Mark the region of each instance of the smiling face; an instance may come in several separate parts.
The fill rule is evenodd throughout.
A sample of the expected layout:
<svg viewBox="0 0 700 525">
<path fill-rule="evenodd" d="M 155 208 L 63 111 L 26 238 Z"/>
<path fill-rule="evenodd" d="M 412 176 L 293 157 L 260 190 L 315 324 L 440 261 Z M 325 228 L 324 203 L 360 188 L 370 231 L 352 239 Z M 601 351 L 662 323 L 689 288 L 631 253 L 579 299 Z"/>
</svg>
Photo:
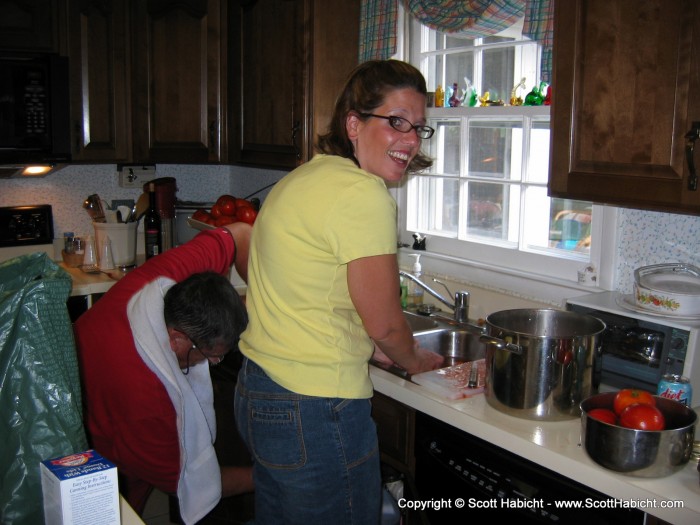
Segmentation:
<svg viewBox="0 0 700 525">
<path fill-rule="evenodd" d="M 361 168 L 389 182 L 399 181 L 404 175 L 409 164 L 419 151 L 421 142 L 414 129 L 405 134 L 392 128 L 388 120 L 382 118 L 368 117 L 363 119 L 353 112 L 347 116 L 346 125 L 348 136 L 354 147 L 354 154 Z M 425 96 L 415 90 L 406 88 L 389 91 L 383 104 L 371 111 L 374 115 L 402 117 L 415 125 L 425 125 Z"/>
</svg>

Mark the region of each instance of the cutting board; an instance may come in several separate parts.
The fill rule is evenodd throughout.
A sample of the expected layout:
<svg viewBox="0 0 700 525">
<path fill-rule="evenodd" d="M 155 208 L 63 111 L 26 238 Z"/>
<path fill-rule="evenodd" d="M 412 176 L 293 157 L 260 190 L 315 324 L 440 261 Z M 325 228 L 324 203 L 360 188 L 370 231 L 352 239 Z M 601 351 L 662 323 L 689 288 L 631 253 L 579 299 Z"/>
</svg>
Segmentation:
<svg viewBox="0 0 700 525">
<path fill-rule="evenodd" d="M 421 373 L 411 376 L 412 381 L 420 385 L 446 399 L 453 400 L 471 397 L 483 393 L 485 380 L 485 359 L 463 363 L 458 365 Z M 478 379 L 476 388 L 468 388 L 467 385 L 472 366 L 478 366 Z"/>
</svg>

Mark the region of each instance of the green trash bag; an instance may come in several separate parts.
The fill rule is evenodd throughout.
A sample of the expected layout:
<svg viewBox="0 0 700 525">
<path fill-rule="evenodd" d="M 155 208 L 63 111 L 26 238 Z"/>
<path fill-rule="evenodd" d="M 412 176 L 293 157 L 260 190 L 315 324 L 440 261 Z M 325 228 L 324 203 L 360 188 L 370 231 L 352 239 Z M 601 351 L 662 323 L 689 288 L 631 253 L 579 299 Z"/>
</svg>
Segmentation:
<svg viewBox="0 0 700 525">
<path fill-rule="evenodd" d="M 88 449 L 82 419 L 82 405 L 78 364 L 72 326 L 66 305 L 72 285 L 70 275 L 41 252 L 15 258 L 0 264 L 0 522 L 4 525 L 43 524 L 43 516 L 40 461 Z"/>
</svg>

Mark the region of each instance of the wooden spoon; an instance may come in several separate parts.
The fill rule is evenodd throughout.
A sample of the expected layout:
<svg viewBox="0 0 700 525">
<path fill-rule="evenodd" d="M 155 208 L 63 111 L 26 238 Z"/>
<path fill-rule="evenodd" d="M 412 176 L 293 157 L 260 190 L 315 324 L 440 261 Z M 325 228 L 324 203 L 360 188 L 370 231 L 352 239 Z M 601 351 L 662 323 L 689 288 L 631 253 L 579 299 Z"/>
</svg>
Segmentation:
<svg viewBox="0 0 700 525">
<path fill-rule="evenodd" d="M 149 205 L 149 195 L 144 192 L 139 197 L 136 203 L 135 207 L 136 211 L 135 216 L 133 220 L 138 222 L 148 209 Z"/>
</svg>

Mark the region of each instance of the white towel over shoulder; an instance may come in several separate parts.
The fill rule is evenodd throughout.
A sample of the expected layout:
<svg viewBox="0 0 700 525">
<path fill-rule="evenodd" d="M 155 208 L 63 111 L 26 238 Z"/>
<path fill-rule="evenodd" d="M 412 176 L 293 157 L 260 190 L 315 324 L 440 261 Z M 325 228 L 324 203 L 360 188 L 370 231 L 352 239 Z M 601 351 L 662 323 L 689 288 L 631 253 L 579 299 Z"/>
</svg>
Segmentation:
<svg viewBox="0 0 700 525">
<path fill-rule="evenodd" d="M 146 364 L 161 380 L 167 391 L 177 414 L 177 426 L 180 442 L 180 474 L 177 493 L 179 500 L 181 517 L 186 524 L 195 523 L 200 520 L 214 508 L 221 498 L 221 486 L 220 471 L 213 444 L 216 434 L 216 423 L 213 405 L 213 390 L 207 360 L 191 367 L 187 376 L 182 373 L 175 354 L 171 349 L 163 315 L 164 295 L 175 282 L 168 278 L 161 277 L 147 285 L 130 300 L 127 311 L 137 350 Z"/>
</svg>

